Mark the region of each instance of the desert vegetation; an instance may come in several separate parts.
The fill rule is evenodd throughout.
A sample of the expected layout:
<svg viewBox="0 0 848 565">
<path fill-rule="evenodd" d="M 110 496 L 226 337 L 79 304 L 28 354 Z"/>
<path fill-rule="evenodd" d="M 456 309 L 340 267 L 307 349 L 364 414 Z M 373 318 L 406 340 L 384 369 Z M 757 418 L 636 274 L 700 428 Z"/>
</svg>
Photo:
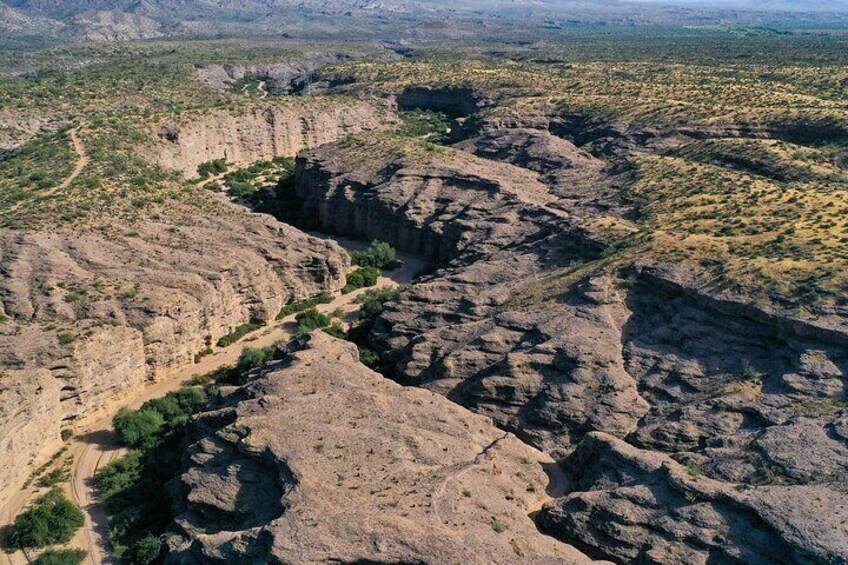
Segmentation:
<svg viewBox="0 0 848 565">
<path fill-rule="evenodd" d="M 50 545 L 66 543 L 71 539 L 73 535 L 84 523 L 84 513 L 69 500 L 65 496 L 58 487 L 54 487 L 49 492 L 38 499 L 32 507 L 17 516 L 13 525 L 8 534 L 8 546 L 16 549 L 33 548 L 42 548 Z"/>
<path fill-rule="evenodd" d="M 121 563 L 136 565 L 151 563 L 158 557 L 162 549 L 157 536 L 164 532 L 173 517 L 170 499 L 166 494 L 165 484 L 177 474 L 181 461 L 180 446 L 183 440 L 186 425 L 192 416 L 209 405 L 219 385 L 233 383 L 242 374 L 273 359 L 272 348 L 245 348 L 235 366 L 223 368 L 208 375 L 199 376 L 193 384 L 162 397 L 145 402 L 138 410 L 122 409 L 114 419 L 114 427 L 119 441 L 131 450 L 127 455 L 103 468 L 97 475 L 98 490 L 109 515 L 110 540 L 113 545 L 115 558 Z"/>
</svg>

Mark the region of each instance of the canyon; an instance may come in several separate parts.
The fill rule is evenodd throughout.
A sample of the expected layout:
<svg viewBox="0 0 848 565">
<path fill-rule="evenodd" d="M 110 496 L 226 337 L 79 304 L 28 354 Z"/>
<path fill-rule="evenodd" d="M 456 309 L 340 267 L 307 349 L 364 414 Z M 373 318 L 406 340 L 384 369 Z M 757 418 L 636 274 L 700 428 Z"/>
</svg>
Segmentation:
<svg viewBox="0 0 848 565">
<path fill-rule="evenodd" d="M 408 563 L 841 563 L 848 560 L 848 396 L 848 309 L 839 272 L 843 224 L 837 221 L 845 176 L 837 152 L 846 138 L 844 122 L 802 116 L 792 121 L 663 118 L 656 108 L 596 111 L 557 100 L 552 93 L 576 74 L 570 62 L 525 78 L 526 68 L 507 75 L 477 58 L 466 69 L 440 59 L 346 56 L 328 50 L 314 60 L 333 67 L 318 74 L 317 94 L 300 90 L 312 63 L 194 64 L 195 79 L 216 102 L 208 107 L 159 112 L 133 130 L 112 116 L 75 128 L 84 143 L 104 145 L 96 132 L 129 130 L 149 174 L 136 184 L 161 196 L 136 204 L 129 187 L 121 214 L 56 225 L 0 228 L 0 366 L 0 486 L 7 497 L 74 432 L 153 382 L 163 384 L 216 355 L 237 355 L 213 346 L 248 323 L 270 331 L 283 307 L 325 293 L 338 296 L 354 266 L 338 240 L 384 241 L 406 255 L 408 280 L 362 323 L 349 299 L 341 313 L 349 342 L 319 330 L 275 347 L 272 361 L 214 389 L 214 399 L 186 425 L 180 471 L 168 484 L 174 519 L 160 539 L 165 562 Z M 278 157 L 295 159 L 285 175 L 238 194 L 230 186 L 250 165 Z M 224 160 L 230 173 L 199 179 L 201 165 Z M 764 202 L 796 211 L 800 220 L 755 209 Z M 245 81 L 261 81 L 256 98 L 237 89 Z M 832 262 L 831 278 L 804 270 Z M 775 223 L 764 227 L 749 220 L 747 210 Z M 258 203 L 270 204 L 277 217 L 250 209 Z M 60 186 L 72 195 L 84 176 Z M 695 109 L 661 103 L 682 114 Z"/>
<path fill-rule="evenodd" d="M 3 386 L 0 391 L 0 449 L 7 464 L 0 471 L 1 490 L 6 493 L 60 447 L 60 435 L 97 412 L 100 407 L 150 382 L 161 380 L 194 363 L 196 356 L 238 327 L 249 322 L 269 323 L 285 304 L 344 287 L 350 257 L 339 246 L 309 236 L 270 217 L 253 214 L 219 196 L 208 193 L 214 213 L 198 216 L 191 203 L 152 212 L 129 233 L 80 235 L 71 230 L 0 233 L 0 260 L 5 275 L 0 283 L 4 314 L 29 323 L 23 326 L 4 326 L 0 341 Z M 153 161 L 193 177 L 199 163 L 222 157 L 248 162 L 267 157 L 295 154 L 300 149 L 371 128 L 382 127 L 382 109 L 365 104 L 322 106 L 306 109 L 258 110 L 247 117 L 216 113 L 201 120 L 163 126 L 169 133 L 141 151 Z M 33 370 L 38 379 L 21 378 Z"/>
</svg>

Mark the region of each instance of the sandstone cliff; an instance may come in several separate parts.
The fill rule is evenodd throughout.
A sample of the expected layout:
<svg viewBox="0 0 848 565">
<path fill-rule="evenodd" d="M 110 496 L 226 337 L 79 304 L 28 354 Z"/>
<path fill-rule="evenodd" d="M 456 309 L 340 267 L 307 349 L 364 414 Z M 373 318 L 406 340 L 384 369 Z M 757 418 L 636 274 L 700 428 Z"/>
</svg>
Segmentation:
<svg viewBox="0 0 848 565">
<path fill-rule="evenodd" d="M 282 155 L 292 156 L 303 149 L 334 141 L 349 134 L 384 128 L 396 119 L 388 109 L 368 102 L 339 99 L 312 99 L 305 101 L 298 100 L 254 106 L 241 112 L 215 111 L 196 116 L 186 116 L 171 122 L 163 122 L 157 132 L 159 142 L 141 151 L 150 161 L 167 169 L 179 170 L 188 178 L 196 176 L 198 165 L 213 159 L 224 159 L 232 163 L 246 163 Z"/>
<path fill-rule="evenodd" d="M 22 405 L 39 405 L 43 414 L 24 425 L 17 410 L 0 423 L 2 441 L 25 462 L 37 454 L 19 445 L 36 426 L 35 435 L 57 439 L 60 427 L 72 427 L 75 420 L 148 381 L 162 378 L 194 362 L 194 356 L 249 320 L 269 322 L 285 303 L 342 287 L 349 260 L 341 248 L 275 222 L 270 218 L 236 210 L 233 218 L 218 217 L 196 218 L 176 231 L 151 221 L 137 226 L 132 236 L 91 234 L 43 233 L 5 233 L 0 238 L 4 276 L 0 288 L 5 315 L 9 316 L 0 339 L 0 355 L 4 367 L 46 372 L 55 380 L 58 395 L 47 394 L 50 388 L 25 387 L 25 391 L 40 397 L 26 400 Z M 7 485 L 26 471 L 26 466 L 4 466 L 0 484 Z"/>
<path fill-rule="evenodd" d="M 0 413 L 0 457 L 20 464 L 5 465 L 0 472 L 0 491 L 23 479 L 30 465 L 45 461 L 59 443 L 59 429 L 73 427 L 75 421 L 146 382 L 162 378 L 194 363 L 195 356 L 244 323 L 272 321 L 284 304 L 342 288 L 350 258 L 339 246 L 311 237 L 268 216 L 252 214 L 212 193 L 199 191 L 186 201 L 167 200 L 152 207 L 125 229 L 116 225 L 81 232 L 68 228 L 0 232 L 0 298 L 3 316 L 0 325 L 0 359 L 19 376 L 36 371 L 42 384 L 47 370 L 56 383 L 49 386 L 18 385 L 8 390 L 21 398 L 18 409 Z M 271 104 L 245 114 L 218 112 L 201 118 L 164 126 L 158 143 L 139 149 L 155 163 L 194 175 L 198 164 L 219 157 L 242 162 L 288 154 L 356 132 L 384 126 L 394 119 L 389 111 L 364 102 L 314 100 L 280 105 Z M 11 372 L 4 377 L 14 383 Z"/>
<path fill-rule="evenodd" d="M 541 465 L 549 459 L 493 426 L 490 421 L 425 390 L 401 387 L 360 365 L 355 347 L 318 332 L 288 358 L 253 374 L 242 388 L 228 393 L 221 408 L 198 417 L 179 486 L 183 497 L 174 532 L 168 538 L 170 563 L 204 562 L 367 563 L 590 563 L 589 559 L 571 547 L 539 533 L 528 515 L 544 498 L 548 479 Z"/>
</svg>

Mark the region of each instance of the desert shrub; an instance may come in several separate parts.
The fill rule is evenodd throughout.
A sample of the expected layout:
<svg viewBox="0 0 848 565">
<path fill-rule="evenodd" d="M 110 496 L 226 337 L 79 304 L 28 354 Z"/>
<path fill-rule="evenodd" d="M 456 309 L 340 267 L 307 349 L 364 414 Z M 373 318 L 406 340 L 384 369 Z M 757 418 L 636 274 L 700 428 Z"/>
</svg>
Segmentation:
<svg viewBox="0 0 848 565">
<path fill-rule="evenodd" d="M 237 372 L 241 373 L 257 367 L 262 366 L 273 359 L 274 348 L 270 347 L 264 348 L 245 348 L 239 358 L 237 365 Z"/>
<path fill-rule="evenodd" d="M 346 294 L 358 289 L 373 286 L 377 283 L 379 276 L 379 270 L 374 267 L 360 267 L 347 276 L 346 284 L 342 291 L 342 292 Z"/>
<path fill-rule="evenodd" d="M 68 332 L 63 332 L 58 335 L 58 340 L 60 344 L 65 345 L 72 344 L 75 340 L 75 334 Z"/>
<path fill-rule="evenodd" d="M 88 553 L 84 550 L 80 549 L 53 549 L 43 552 L 35 562 L 38 565 L 78 565 L 83 562 Z"/>
<path fill-rule="evenodd" d="M 351 255 L 353 264 L 362 267 L 372 267 L 378 269 L 393 267 L 397 263 L 396 251 L 392 246 L 387 243 L 381 241 L 375 240 L 365 252 L 355 252 Z"/>
<path fill-rule="evenodd" d="M 325 327 L 323 331 L 330 335 L 339 339 L 346 339 L 346 333 L 341 324 L 337 321 L 332 323 L 329 327 Z"/>
<path fill-rule="evenodd" d="M 16 517 L 8 536 L 8 543 L 10 547 L 21 549 L 44 547 L 51 544 L 66 543 L 73 537 L 75 531 L 84 525 L 84 513 L 67 499 L 58 487 L 54 487 L 45 495 L 39 499 L 34 506 Z"/>
<path fill-rule="evenodd" d="M 329 293 L 322 293 L 307 300 L 290 303 L 283 307 L 277 316 L 277 321 L 288 316 L 314 307 L 318 305 L 332 302 L 333 298 Z"/>
<path fill-rule="evenodd" d="M 166 422 L 160 413 L 154 410 L 132 410 L 125 407 L 119 410 L 113 421 L 114 428 L 121 444 L 131 447 L 138 447 L 149 443 Z"/>
<path fill-rule="evenodd" d="M 165 423 L 172 424 L 183 420 L 188 416 L 197 412 L 209 403 L 209 396 L 202 388 L 196 387 L 187 387 L 168 393 L 165 397 L 149 400 L 143 404 L 140 411 L 153 411 L 161 415 Z"/>
<path fill-rule="evenodd" d="M 198 175 L 204 180 L 210 176 L 216 176 L 227 171 L 227 164 L 225 159 L 216 159 L 200 164 L 198 167 Z"/>
<path fill-rule="evenodd" d="M 359 319 L 360 323 L 371 322 L 383 311 L 385 303 L 396 298 L 400 293 L 403 287 L 396 287 L 394 288 L 370 289 L 361 296 L 357 297 L 357 302 L 361 303 L 359 314 Z"/>
<path fill-rule="evenodd" d="M 253 321 L 241 325 L 234 329 L 231 333 L 224 336 L 218 340 L 217 345 L 220 347 L 226 347 L 235 343 L 240 339 L 249 333 L 254 331 L 262 327 L 262 323 L 258 321 Z"/>
<path fill-rule="evenodd" d="M 122 561 L 136 565 L 146 565 L 155 561 L 159 556 L 162 550 L 162 544 L 158 538 L 149 534 L 134 543 L 123 555 Z"/>
<path fill-rule="evenodd" d="M 303 335 L 310 333 L 316 329 L 327 327 L 330 323 L 330 319 L 325 315 L 319 312 L 314 307 L 300 313 L 295 317 L 298 324 L 298 334 Z"/>
<path fill-rule="evenodd" d="M 258 189 L 253 185 L 247 182 L 239 181 L 231 181 L 228 185 L 228 192 L 229 196 L 235 199 L 245 199 L 256 193 Z"/>
<path fill-rule="evenodd" d="M 359 359 L 361 363 L 371 368 L 374 368 L 378 366 L 380 361 L 379 356 L 373 351 L 369 349 L 365 348 L 360 348 L 359 353 Z"/>
</svg>

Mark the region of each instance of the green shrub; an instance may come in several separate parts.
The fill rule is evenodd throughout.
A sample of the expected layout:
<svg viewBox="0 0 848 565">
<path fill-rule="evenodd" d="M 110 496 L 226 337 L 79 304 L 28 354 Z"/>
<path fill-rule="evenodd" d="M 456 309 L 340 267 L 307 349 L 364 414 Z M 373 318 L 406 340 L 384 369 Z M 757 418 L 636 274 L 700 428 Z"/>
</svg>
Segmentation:
<svg viewBox="0 0 848 565">
<path fill-rule="evenodd" d="M 375 367 L 379 364 L 380 360 L 378 355 L 370 349 L 364 348 L 360 348 L 359 353 L 359 359 L 361 363 L 371 368 Z"/>
<path fill-rule="evenodd" d="M 310 333 L 316 329 L 327 327 L 330 323 L 330 319 L 325 315 L 319 312 L 315 308 L 311 308 L 300 313 L 295 317 L 298 324 L 298 334 L 303 335 Z"/>
<path fill-rule="evenodd" d="M 234 329 L 231 333 L 224 336 L 218 340 L 217 345 L 220 347 L 226 347 L 235 343 L 240 339 L 249 333 L 254 331 L 262 327 L 262 323 L 258 321 L 253 321 L 241 325 Z"/>
<path fill-rule="evenodd" d="M 359 312 L 359 317 L 360 323 L 373 321 L 383 310 L 385 303 L 396 298 L 404 287 L 387 288 L 378 289 L 370 289 L 356 299 L 361 305 Z"/>
<path fill-rule="evenodd" d="M 209 396 L 202 388 L 194 387 L 187 387 L 169 393 L 164 397 L 150 400 L 144 403 L 139 412 L 153 411 L 162 416 L 164 422 L 171 424 L 199 411 L 209 403 Z"/>
<path fill-rule="evenodd" d="M 61 345 L 67 345 L 73 343 L 75 340 L 75 334 L 68 332 L 63 332 L 58 335 L 58 340 Z"/>
<path fill-rule="evenodd" d="M 244 199 L 256 193 L 258 189 L 250 183 L 241 181 L 232 181 L 227 185 L 229 186 L 228 193 L 229 196 L 235 199 Z"/>
<path fill-rule="evenodd" d="M 318 305 L 332 302 L 333 298 L 329 293 L 322 293 L 307 300 L 290 303 L 282 308 L 276 319 L 280 320 L 288 316 L 314 307 Z"/>
<path fill-rule="evenodd" d="M 63 495 L 59 487 L 55 487 L 39 499 L 33 507 L 17 516 L 8 536 L 8 546 L 19 549 L 44 547 L 51 544 L 66 543 L 73 537 L 75 531 L 84 525 L 84 513 Z"/>
<path fill-rule="evenodd" d="M 325 327 L 323 331 L 330 335 L 339 339 L 346 339 L 346 333 L 341 324 L 337 321 L 332 323 L 329 327 Z"/>
<path fill-rule="evenodd" d="M 162 545 L 159 539 L 149 534 L 133 544 L 123 555 L 122 561 L 129 563 L 140 565 L 146 565 L 155 561 L 159 556 L 162 549 Z"/>
<path fill-rule="evenodd" d="M 125 407 L 119 410 L 113 421 L 114 428 L 121 444 L 131 447 L 139 447 L 150 443 L 153 437 L 158 433 L 165 423 L 163 416 L 155 410 L 132 410 Z"/>
<path fill-rule="evenodd" d="M 204 180 L 210 176 L 216 176 L 227 171 L 227 164 L 225 159 L 216 159 L 200 164 L 198 167 L 198 175 Z"/>
<path fill-rule="evenodd" d="M 237 371 L 241 373 L 257 367 L 262 366 L 273 359 L 274 348 L 270 347 L 264 348 L 245 348 L 240 355 L 237 365 Z"/>
<path fill-rule="evenodd" d="M 355 252 L 351 255 L 353 264 L 362 267 L 372 267 L 378 269 L 382 269 L 394 266 L 397 262 L 396 251 L 392 246 L 387 243 L 381 241 L 375 240 L 365 252 Z"/>
<path fill-rule="evenodd" d="M 83 562 L 88 553 L 84 550 L 80 549 L 52 549 L 44 552 L 35 562 L 38 565 L 78 565 Z"/>
<path fill-rule="evenodd" d="M 358 289 L 373 286 L 377 283 L 379 276 L 379 270 L 375 267 L 361 267 L 347 276 L 346 284 L 342 291 L 345 294 L 352 292 Z"/>
</svg>

